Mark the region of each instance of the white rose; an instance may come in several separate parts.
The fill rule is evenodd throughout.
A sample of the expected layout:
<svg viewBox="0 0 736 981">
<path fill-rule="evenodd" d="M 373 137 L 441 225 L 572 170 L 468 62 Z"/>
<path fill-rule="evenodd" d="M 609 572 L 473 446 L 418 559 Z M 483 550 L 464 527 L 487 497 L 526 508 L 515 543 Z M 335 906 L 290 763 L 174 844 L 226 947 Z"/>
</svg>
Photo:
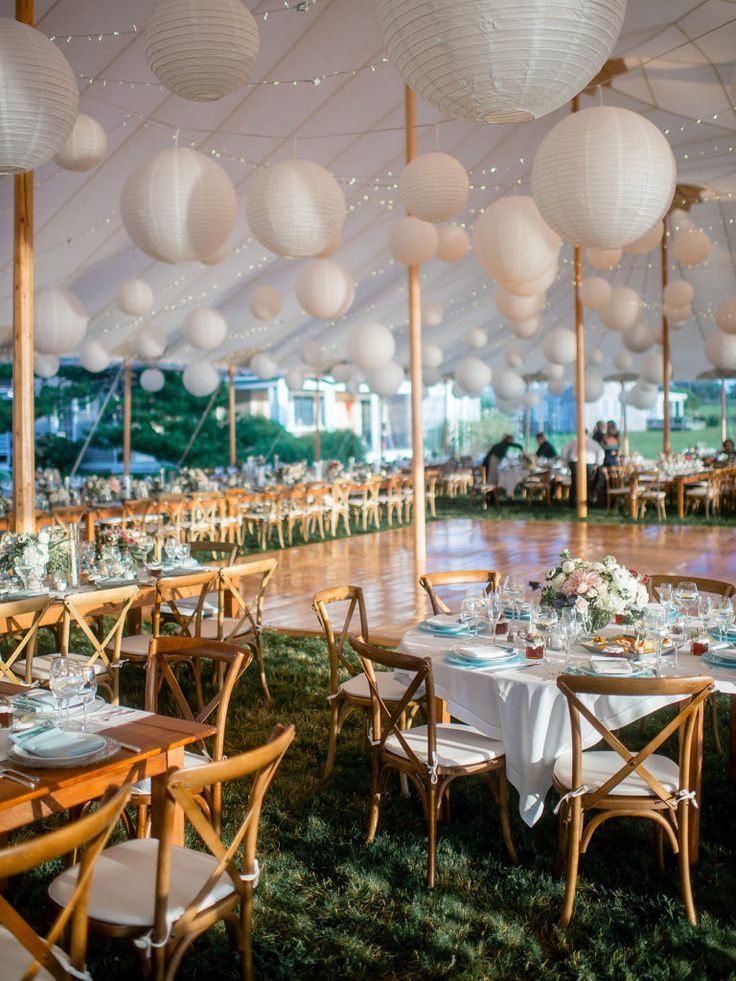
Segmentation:
<svg viewBox="0 0 736 981">
<path fill-rule="evenodd" d="M 573 562 L 568 560 L 562 564 L 562 571 L 565 575 L 569 575 L 573 572 L 575 567 Z"/>
</svg>

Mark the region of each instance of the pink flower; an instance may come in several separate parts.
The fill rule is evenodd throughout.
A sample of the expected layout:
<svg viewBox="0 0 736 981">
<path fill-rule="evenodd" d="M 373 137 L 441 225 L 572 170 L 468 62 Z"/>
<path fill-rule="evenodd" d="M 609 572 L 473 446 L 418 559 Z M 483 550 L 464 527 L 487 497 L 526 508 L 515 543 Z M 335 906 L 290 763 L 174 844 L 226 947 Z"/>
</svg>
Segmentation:
<svg viewBox="0 0 736 981">
<path fill-rule="evenodd" d="M 595 571 L 588 571 L 581 569 L 573 571 L 562 587 L 562 591 L 569 596 L 574 595 L 583 596 L 590 599 L 598 595 L 603 586 L 603 582 L 599 574 Z"/>
</svg>

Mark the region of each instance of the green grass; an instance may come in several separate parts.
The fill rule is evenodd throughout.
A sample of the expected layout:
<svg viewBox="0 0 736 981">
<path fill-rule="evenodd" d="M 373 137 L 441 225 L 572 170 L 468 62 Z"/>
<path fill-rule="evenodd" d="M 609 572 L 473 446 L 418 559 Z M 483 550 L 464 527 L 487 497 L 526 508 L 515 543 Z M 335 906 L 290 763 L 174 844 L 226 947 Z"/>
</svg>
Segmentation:
<svg viewBox="0 0 736 981">
<path fill-rule="evenodd" d="M 321 780 L 327 730 L 325 649 L 321 641 L 266 635 L 266 656 L 274 704 L 266 707 L 253 669 L 242 680 L 230 716 L 228 753 L 262 743 L 276 722 L 294 722 L 298 734 L 267 797 L 258 854 L 263 868 L 254 917 L 256 974 L 261 979 L 325 978 L 460 979 L 683 979 L 736 977 L 736 844 L 733 833 L 734 791 L 725 774 L 725 759 L 715 755 L 706 736 L 701 862 L 693 882 L 700 926 L 692 928 L 683 915 L 674 869 L 661 878 L 655 873 L 650 830 L 631 820 L 612 822 L 597 833 L 582 865 L 576 916 L 567 932 L 557 928 L 563 885 L 551 872 L 557 823 L 550 810 L 532 830 L 516 817 L 517 797 L 512 790 L 513 830 L 522 865 L 510 867 L 503 852 L 496 809 L 478 780 L 462 781 L 453 790 L 453 821 L 440 828 L 436 888 L 431 892 L 425 887 L 426 832 L 417 797 L 402 799 L 394 782 L 383 806 L 377 839 L 370 848 L 363 843 L 368 814 L 369 766 L 362 749 L 360 719 L 353 717 L 339 741 L 336 768 L 326 786 Z M 224 930 L 217 926 L 186 954 L 180 978 L 238 978 L 238 959 L 226 943 Z M 125 943 L 92 940 L 89 961 L 93 976 L 111 981 L 139 976 L 134 955 Z M 45 918 L 45 886 L 49 869 L 13 884 L 10 897 L 37 921 Z M 226 827 L 238 821 L 244 788 L 233 785 L 225 795 Z M 140 672 L 129 667 L 122 678 L 131 699 L 140 697 Z M 727 712 L 721 711 L 725 739 Z"/>
</svg>

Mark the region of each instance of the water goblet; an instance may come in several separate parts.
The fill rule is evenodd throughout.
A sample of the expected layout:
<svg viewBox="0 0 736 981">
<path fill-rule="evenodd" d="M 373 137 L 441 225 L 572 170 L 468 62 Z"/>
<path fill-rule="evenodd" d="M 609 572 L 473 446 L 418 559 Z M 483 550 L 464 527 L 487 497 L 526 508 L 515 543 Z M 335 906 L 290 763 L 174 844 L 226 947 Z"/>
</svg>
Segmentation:
<svg viewBox="0 0 736 981">
<path fill-rule="evenodd" d="M 69 731 L 69 704 L 71 699 L 80 692 L 84 684 L 84 664 L 74 657 L 59 656 L 50 660 L 49 686 L 61 709 L 61 729 Z"/>
<path fill-rule="evenodd" d="M 497 626 L 503 612 L 503 599 L 501 594 L 497 591 L 492 591 L 487 595 L 486 606 L 486 611 L 488 619 L 491 625 L 491 634 L 495 639 Z"/>
<path fill-rule="evenodd" d="M 34 573 L 34 565 L 24 559 L 19 559 L 14 566 L 15 573 L 21 581 L 23 592 L 28 591 L 28 584 Z"/>
<path fill-rule="evenodd" d="M 726 596 L 714 596 L 711 614 L 718 630 L 719 640 L 720 644 L 725 642 L 725 636 L 729 627 L 734 623 L 734 610 L 732 602 L 730 598 Z"/>
<path fill-rule="evenodd" d="M 676 585 L 673 595 L 674 600 L 683 611 L 687 613 L 692 605 L 698 602 L 699 592 L 697 585 L 694 581 L 679 581 Z"/>
<path fill-rule="evenodd" d="M 523 578 L 517 575 L 509 574 L 504 579 L 502 583 L 502 590 L 506 597 L 513 612 L 514 619 L 520 619 L 521 607 L 523 603 L 525 595 L 525 584 Z"/>
<path fill-rule="evenodd" d="M 470 594 L 465 597 L 462 603 L 460 619 L 466 623 L 469 632 L 474 635 L 478 634 L 480 627 L 480 617 L 484 604 L 482 598 L 476 594 Z"/>
<path fill-rule="evenodd" d="M 577 611 L 572 608 L 566 608 L 561 611 L 558 628 L 563 640 L 565 653 L 564 666 L 565 670 L 568 669 L 571 656 L 571 649 L 572 643 L 578 638 L 580 631 L 580 622 L 577 615 Z"/>
<path fill-rule="evenodd" d="M 83 716 L 81 725 L 82 731 L 87 731 L 88 725 L 88 712 L 94 705 L 97 692 L 97 676 L 93 665 L 87 665 L 82 668 L 83 678 L 83 683 L 80 692 L 82 698 Z"/>
<path fill-rule="evenodd" d="M 174 564 L 178 555 L 179 543 L 176 537 L 172 536 L 166 538 L 164 545 L 164 551 L 170 565 Z"/>
</svg>

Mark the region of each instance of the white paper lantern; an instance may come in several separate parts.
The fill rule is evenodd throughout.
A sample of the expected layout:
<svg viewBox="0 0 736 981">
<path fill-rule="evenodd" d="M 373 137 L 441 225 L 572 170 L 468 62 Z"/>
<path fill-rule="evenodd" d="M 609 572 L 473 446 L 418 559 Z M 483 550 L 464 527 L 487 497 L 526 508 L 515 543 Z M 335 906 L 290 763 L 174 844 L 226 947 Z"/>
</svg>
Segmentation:
<svg viewBox="0 0 736 981">
<path fill-rule="evenodd" d="M 258 378 L 262 380 L 267 380 L 276 376 L 278 372 L 278 367 L 275 361 L 271 356 L 264 352 L 259 352 L 250 359 L 249 366 L 249 370 Z"/>
<path fill-rule="evenodd" d="M 285 380 L 288 388 L 293 391 L 299 391 L 303 388 L 304 380 L 304 370 L 300 367 L 293 367 L 286 371 Z"/>
<path fill-rule="evenodd" d="M 549 331 L 542 343 L 542 350 L 548 361 L 565 366 L 573 364 L 576 360 L 577 350 L 575 333 L 567 328 L 555 327 Z"/>
<path fill-rule="evenodd" d="M 631 352 L 625 348 L 620 348 L 613 354 L 613 362 L 615 367 L 622 372 L 627 372 L 631 367 L 633 359 Z"/>
<path fill-rule="evenodd" d="M 497 198 L 477 220 L 473 232 L 473 253 L 476 260 L 487 273 L 503 284 L 522 284 L 545 275 L 558 258 L 562 243 L 558 235 L 543 221 L 533 197 L 520 195 Z"/>
<path fill-rule="evenodd" d="M 540 395 L 536 392 L 530 390 L 525 393 L 523 401 L 524 405 L 528 408 L 533 408 L 539 405 L 541 400 Z"/>
<path fill-rule="evenodd" d="M 526 390 L 526 386 L 523 378 L 512 368 L 506 367 L 498 370 L 493 373 L 492 385 L 495 396 L 500 400 L 512 403 L 522 401 Z"/>
<path fill-rule="evenodd" d="M 517 370 L 521 368 L 524 362 L 524 351 L 519 345 L 511 344 L 504 350 L 504 358 L 507 366 L 513 369 Z"/>
<path fill-rule="evenodd" d="M 55 155 L 64 144 L 71 132 L 78 114 L 79 99 L 76 79 L 68 62 L 57 46 L 39 30 L 9 18 L 0 18 L 0 174 L 20 173 L 36 169 Z"/>
<path fill-rule="evenodd" d="M 563 365 L 552 362 L 547 362 L 544 366 L 543 371 L 546 377 L 550 381 L 558 381 L 564 378 L 565 374 L 565 369 Z"/>
<path fill-rule="evenodd" d="M 301 356 L 306 365 L 312 368 L 322 369 L 324 365 L 324 352 L 322 344 L 315 340 L 305 341 L 301 348 Z"/>
<path fill-rule="evenodd" d="M 555 396 L 562 396 L 565 392 L 567 388 L 567 382 L 564 378 L 553 379 L 548 382 L 548 393 Z"/>
<path fill-rule="evenodd" d="M 352 277 L 347 271 L 343 269 L 343 274 L 346 280 L 347 288 L 344 302 L 338 311 L 336 317 L 342 317 L 351 307 L 355 298 L 356 285 Z"/>
<path fill-rule="evenodd" d="M 436 344 L 429 343 L 422 345 L 422 363 L 425 368 L 438 368 L 443 364 L 444 356 L 442 349 Z"/>
<path fill-rule="evenodd" d="M 602 396 L 604 392 L 605 384 L 603 377 L 598 372 L 588 371 L 585 377 L 584 400 L 587 403 L 597 402 Z"/>
<path fill-rule="evenodd" d="M 491 384 L 492 376 L 491 368 L 477 357 L 467 357 L 458 362 L 455 373 L 456 380 L 467 394 L 476 396 L 482 393 Z"/>
<path fill-rule="evenodd" d="M 121 284 L 116 295 L 116 302 L 121 312 L 134 316 L 146 316 L 151 310 L 153 303 L 153 291 L 151 287 L 146 281 L 136 278 L 131 278 Z"/>
<path fill-rule="evenodd" d="M 444 315 L 444 307 L 441 303 L 431 302 L 422 305 L 422 325 L 428 327 L 435 327 L 441 325 Z"/>
<path fill-rule="evenodd" d="M 736 334 L 736 295 L 721 302 L 718 307 L 715 314 L 715 321 L 719 329 L 725 333 L 730 334 Z"/>
<path fill-rule="evenodd" d="M 612 330 L 624 333 L 634 327 L 638 320 L 641 313 L 643 302 L 641 296 L 630 287 L 620 286 L 613 288 L 609 301 L 600 308 L 598 312 L 602 322 L 607 327 Z"/>
<path fill-rule="evenodd" d="M 80 300 L 72 292 L 59 288 L 51 288 L 40 291 L 36 296 L 34 302 L 34 346 L 39 353 L 60 355 L 69 352 L 78 346 L 86 335 L 88 319 L 85 309 Z"/>
<path fill-rule="evenodd" d="M 609 281 L 601 277 L 594 276 L 585 278 L 580 287 L 580 299 L 584 306 L 590 309 L 595 310 L 600 309 L 610 300 L 612 292 L 612 287 Z"/>
<path fill-rule="evenodd" d="M 499 280 L 499 283 L 508 293 L 520 296 L 530 296 L 534 294 L 544 294 L 549 287 L 553 284 L 557 277 L 559 272 L 559 266 L 556 260 L 544 274 L 534 279 L 530 279 L 525 281 L 511 281 Z"/>
<path fill-rule="evenodd" d="M 663 384 L 664 378 L 664 363 L 662 354 L 658 351 L 651 351 L 642 358 L 640 365 L 640 375 L 642 379 L 652 385 L 659 385 Z M 672 366 L 668 362 L 668 374 L 671 378 L 672 370 Z"/>
<path fill-rule="evenodd" d="M 468 395 L 458 383 L 459 382 L 455 381 L 452 386 L 451 391 L 453 398 L 458 399 L 462 399 L 468 397 Z"/>
<path fill-rule="evenodd" d="M 726 334 L 719 330 L 715 330 L 707 336 L 705 346 L 705 353 L 708 360 L 713 366 L 723 371 L 736 371 L 736 334 Z"/>
<path fill-rule="evenodd" d="M 655 332 L 651 325 L 644 321 L 640 321 L 633 327 L 624 333 L 622 339 L 625 346 L 628 350 L 637 353 L 642 353 L 649 350 L 657 341 Z"/>
<path fill-rule="evenodd" d="M 702 229 L 694 228 L 685 228 L 677 232 L 672 241 L 672 253 L 676 261 L 685 266 L 699 265 L 707 259 L 710 251 L 710 240 L 708 236 Z"/>
<path fill-rule="evenodd" d="M 396 395 L 404 381 L 404 370 L 400 364 L 393 360 L 367 371 L 366 376 L 366 382 L 373 393 L 382 398 L 391 398 Z"/>
<path fill-rule="evenodd" d="M 157 0 L 144 31 L 145 55 L 151 70 L 165 88 L 179 96 L 193 101 L 212 101 L 220 99 L 242 87 L 249 80 L 259 52 L 259 33 L 254 17 L 240 0 Z"/>
<path fill-rule="evenodd" d="M 610 249 L 627 245 L 648 231 L 669 209 L 676 185 L 676 163 L 669 143 L 657 127 L 643 116 L 621 107 L 595 106 L 566 116 L 546 135 L 537 152 L 532 169 L 533 195 L 544 219 L 564 240 L 588 247 Z"/>
<path fill-rule="evenodd" d="M 590 365 L 598 366 L 603 364 L 604 359 L 604 355 L 602 350 L 598 348 L 594 348 L 588 353 L 587 360 Z"/>
<path fill-rule="evenodd" d="M 266 321 L 274 319 L 281 311 L 283 300 L 279 291 L 273 287 L 264 285 L 256 287 L 252 290 L 249 296 L 248 303 L 250 311 L 256 319 Z"/>
<path fill-rule="evenodd" d="M 619 248 L 610 249 L 592 248 L 586 249 L 586 259 L 589 266 L 594 269 L 601 270 L 609 270 L 618 265 L 622 258 L 623 254 L 623 249 Z"/>
<path fill-rule="evenodd" d="M 635 255 L 644 255 L 650 252 L 661 242 L 664 232 L 664 222 L 660 219 L 646 232 L 641 236 L 628 244 L 623 248 L 627 253 Z"/>
<path fill-rule="evenodd" d="M 439 383 L 442 379 L 442 375 L 441 370 L 437 367 L 427 366 L 423 368 L 422 375 L 423 384 L 428 387 L 431 387 Z"/>
<path fill-rule="evenodd" d="M 346 383 L 352 379 L 354 373 L 353 366 L 348 362 L 340 362 L 334 365 L 333 365 L 329 372 L 335 382 L 340 383 Z"/>
<path fill-rule="evenodd" d="M 80 113 L 77 117 L 71 132 L 61 148 L 54 157 L 55 162 L 62 168 L 70 171 L 81 172 L 87 171 L 97 166 L 104 156 L 107 148 L 107 141 L 105 133 L 99 123 L 90 116 Z"/>
<path fill-rule="evenodd" d="M 465 335 L 465 342 L 470 349 L 477 350 L 484 348 L 488 342 L 488 336 L 486 331 L 479 327 L 473 327 Z"/>
<path fill-rule="evenodd" d="M 211 308 L 200 308 L 191 311 L 184 320 L 183 331 L 186 340 L 194 347 L 203 351 L 211 350 L 220 346 L 227 336 L 227 324 L 224 317 L 218 311 Z"/>
<path fill-rule="evenodd" d="M 294 258 L 315 256 L 324 251 L 341 235 L 346 213 L 344 193 L 338 181 L 324 167 L 308 160 L 284 160 L 272 166 L 258 169 L 250 182 L 250 189 L 246 196 L 246 212 L 252 235 L 274 254 Z"/>
<path fill-rule="evenodd" d="M 687 306 L 691 304 L 694 298 L 694 290 L 692 284 L 684 280 L 675 280 L 668 283 L 663 292 L 663 296 L 664 304 L 673 309 Z"/>
<path fill-rule="evenodd" d="M 79 349 L 79 360 L 82 367 L 89 372 L 94 373 L 98 373 L 104 371 L 110 364 L 110 355 L 100 343 L 91 338 L 83 342 Z"/>
<path fill-rule="evenodd" d="M 43 354 L 35 351 L 34 356 L 34 373 L 38 378 L 47 379 L 54 377 L 58 373 L 60 365 L 59 358 L 53 354 Z"/>
<path fill-rule="evenodd" d="M 347 353 L 352 362 L 364 371 L 371 371 L 388 363 L 393 359 L 396 349 L 395 339 L 391 331 L 382 324 L 369 323 L 354 327 L 348 336 L 347 343 Z"/>
<path fill-rule="evenodd" d="M 438 229 L 439 239 L 436 256 L 443 261 L 454 263 L 460 261 L 468 252 L 470 245 L 468 234 L 464 229 L 454 224 L 449 224 Z"/>
<path fill-rule="evenodd" d="M 553 6 L 543 3 L 521 3 L 513 0 L 378 0 L 378 16 L 387 56 L 408 86 L 444 114 L 481 122 L 510 123 L 540 118 L 563 105 L 588 84 L 601 69 L 612 50 L 621 29 L 627 0 L 558 0 Z"/>
<path fill-rule="evenodd" d="M 675 307 L 665 304 L 663 308 L 663 315 L 667 318 L 670 329 L 678 330 L 681 329 L 692 314 L 692 307 L 689 303 L 683 306 Z"/>
<path fill-rule="evenodd" d="M 219 375 L 217 369 L 208 361 L 203 360 L 190 363 L 185 367 L 182 377 L 184 388 L 192 395 L 198 397 L 204 397 L 212 394 L 219 384 Z"/>
<path fill-rule="evenodd" d="M 533 317 L 523 321 L 511 322 L 509 326 L 513 334 L 517 337 L 521 339 L 527 340 L 532 338 L 538 334 L 541 326 L 541 321 L 539 317 Z"/>
<path fill-rule="evenodd" d="M 223 261 L 230 253 L 230 246 L 228 241 L 226 241 L 210 255 L 202 257 L 200 261 L 205 265 L 210 266 L 214 266 Z"/>
<path fill-rule="evenodd" d="M 135 343 L 136 351 L 141 358 L 148 359 L 153 359 L 158 358 L 164 353 L 166 345 L 166 334 L 162 329 L 153 327 L 149 325 L 142 329 L 136 334 Z"/>
<path fill-rule="evenodd" d="M 155 393 L 159 391 L 164 387 L 165 381 L 165 377 L 162 371 L 156 368 L 147 368 L 140 374 L 140 385 L 147 393 Z"/>
<path fill-rule="evenodd" d="M 420 265 L 426 262 L 434 256 L 438 248 L 439 236 L 435 225 L 412 216 L 404 216 L 394 221 L 389 232 L 389 249 L 396 260 L 406 265 Z"/>
<path fill-rule="evenodd" d="M 530 319 L 542 309 L 546 301 L 546 296 L 542 294 L 527 296 L 518 296 L 507 292 L 501 285 L 497 284 L 494 297 L 497 309 L 502 316 L 512 321 L 524 321 Z"/>
<path fill-rule="evenodd" d="M 511 417 L 517 416 L 521 408 L 522 402 L 518 401 L 511 402 L 495 398 L 495 407 L 502 412 Z"/>
<path fill-rule="evenodd" d="M 342 243 L 342 229 L 340 229 L 334 236 L 325 249 L 316 254 L 316 258 L 329 258 L 337 252 Z"/>
<path fill-rule="evenodd" d="M 645 411 L 653 408 L 657 400 L 657 388 L 642 382 L 638 380 L 626 394 L 626 401 L 635 407 Z"/>
<path fill-rule="evenodd" d="M 341 266 L 329 259 L 315 259 L 302 267 L 297 277 L 295 288 L 296 298 L 303 310 L 311 316 L 321 319 L 330 320 L 342 314 L 350 300 L 352 279 Z"/>
<path fill-rule="evenodd" d="M 404 167 L 399 179 L 399 191 L 400 201 L 408 213 L 428 222 L 437 223 L 451 219 L 464 209 L 469 195 L 469 178 L 462 164 L 450 155 L 436 151 L 418 156 Z"/>
<path fill-rule="evenodd" d="M 128 235 L 143 252 L 157 260 L 170 263 L 188 262 L 209 257 L 227 241 L 234 226 L 237 208 L 235 191 L 229 177 L 220 165 L 210 157 L 188 148 L 171 147 L 144 160 L 128 177 L 123 187 L 120 202 L 121 216 Z"/>
</svg>

